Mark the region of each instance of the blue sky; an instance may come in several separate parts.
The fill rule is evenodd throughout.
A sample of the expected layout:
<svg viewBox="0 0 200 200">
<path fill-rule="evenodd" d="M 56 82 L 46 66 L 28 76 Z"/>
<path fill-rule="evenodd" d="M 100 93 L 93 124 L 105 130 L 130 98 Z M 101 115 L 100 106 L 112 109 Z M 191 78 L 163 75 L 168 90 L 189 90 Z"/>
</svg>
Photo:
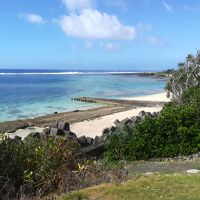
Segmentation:
<svg viewBox="0 0 200 200">
<path fill-rule="evenodd" d="M 182 61 L 190 53 L 195 53 L 200 44 L 200 30 L 199 26 L 200 12 L 200 0 L 94 0 L 0 0 L 0 68 L 20 68 L 26 69 L 30 68 L 67 69 L 107 69 L 126 70 L 143 69 L 152 70 L 164 69 L 175 67 L 177 63 Z"/>
</svg>

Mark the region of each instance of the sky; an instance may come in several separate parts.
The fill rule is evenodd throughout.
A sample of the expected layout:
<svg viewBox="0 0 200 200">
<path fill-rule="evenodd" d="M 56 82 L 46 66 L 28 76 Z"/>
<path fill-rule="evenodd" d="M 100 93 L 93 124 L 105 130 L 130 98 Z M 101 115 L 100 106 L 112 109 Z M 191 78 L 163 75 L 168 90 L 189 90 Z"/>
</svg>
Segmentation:
<svg viewBox="0 0 200 200">
<path fill-rule="evenodd" d="M 176 67 L 178 62 L 182 62 L 189 53 L 195 54 L 200 45 L 200 30 L 199 26 L 200 12 L 200 0 L 0 0 L 0 69 L 18 68 L 21 69 L 66 69 L 81 70 L 85 69 L 98 70 L 161 70 Z"/>
</svg>

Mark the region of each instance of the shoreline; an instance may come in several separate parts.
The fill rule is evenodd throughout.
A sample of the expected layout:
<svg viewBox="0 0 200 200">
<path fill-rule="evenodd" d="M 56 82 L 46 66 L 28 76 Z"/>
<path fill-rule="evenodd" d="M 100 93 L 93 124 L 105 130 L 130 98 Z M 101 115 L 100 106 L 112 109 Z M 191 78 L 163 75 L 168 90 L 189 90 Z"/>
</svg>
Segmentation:
<svg viewBox="0 0 200 200">
<path fill-rule="evenodd" d="M 130 109 L 126 111 L 115 113 L 109 114 L 111 115 L 102 116 L 98 118 L 90 120 L 84 120 L 84 121 L 71 124 L 71 128 L 72 132 L 76 133 L 77 136 L 81 136 L 85 135 L 86 137 L 90 137 L 101 136 L 102 132 L 105 128 L 109 128 L 116 125 L 114 125 L 115 120 L 119 120 L 120 121 L 126 118 L 130 118 L 134 116 L 137 116 L 140 111 L 151 112 L 151 113 L 155 112 L 159 112 L 162 108 L 164 104 L 159 104 L 162 102 L 166 103 L 170 101 L 166 96 L 166 92 L 165 92 L 157 94 L 137 97 L 132 97 L 120 99 L 121 102 L 126 102 L 126 104 L 133 103 L 131 102 L 137 103 L 137 107 Z"/>
<path fill-rule="evenodd" d="M 81 121 L 83 122 L 78 122 L 70 125 L 71 131 L 75 133 L 79 137 L 85 135 L 86 137 L 90 137 L 94 138 L 97 136 L 101 136 L 104 129 L 106 128 L 110 128 L 113 126 L 115 126 L 114 122 L 117 120 L 121 121 L 127 118 L 130 118 L 134 116 L 137 116 L 139 112 L 143 111 L 148 112 L 152 112 L 150 113 L 157 112 L 158 112 L 163 108 L 160 106 L 156 107 L 142 107 L 136 108 L 129 110 L 121 112 L 115 113 L 97 118 L 96 119 Z"/>
<path fill-rule="evenodd" d="M 170 100 L 168 97 L 167 99 L 166 92 L 162 92 L 162 93 L 155 94 L 151 95 L 153 94 L 141 96 L 135 97 L 130 97 L 122 98 L 125 100 L 132 100 L 147 101 L 152 101 L 165 102 L 169 102 Z"/>
<path fill-rule="evenodd" d="M 102 107 L 91 108 L 86 110 L 79 110 L 68 112 L 66 112 L 41 116 L 32 119 L 18 120 L 12 121 L 0 122 L 0 132 L 4 133 L 7 132 L 14 132 L 19 129 L 24 129 L 28 127 L 34 127 L 44 128 L 53 124 L 57 121 L 62 120 L 66 121 L 74 126 L 74 124 L 94 120 L 98 120 L 103 117 L 110 116 L 116 121 L 116 117 L 121 119 L 120 116 L 124 116 L 126 119 L 126 113 L 133 113 L 132 116 L 138 113 L 132 112 L 135 108 L 136 110 L 142 107 L 143 111 L 146 108 L 152 108 L 152 112 L 154 112 L 153 109 L 156 110 L 159 108 L 161 109 L 166 102 L 167 101 L 158 101 L 158 95 L 162 96 L 166 93 L 162 93 L 158 94 L 145 96 L 147 98 L 141 97 L 135 97 L 126 99 L 106 99 L 96 98 L 97 103 L 101 103 Z M 105 126 L 102 123 L 101 126 Z M 107 123 L 106 125 L 105 129 L 107 127 Z"/>
</svg>

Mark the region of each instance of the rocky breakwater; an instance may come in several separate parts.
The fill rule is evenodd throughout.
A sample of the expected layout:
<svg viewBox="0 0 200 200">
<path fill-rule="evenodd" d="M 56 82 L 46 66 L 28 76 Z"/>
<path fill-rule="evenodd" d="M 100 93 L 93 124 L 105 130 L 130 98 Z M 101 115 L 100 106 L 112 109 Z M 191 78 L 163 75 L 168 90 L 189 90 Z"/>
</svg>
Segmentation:
<svg viewBox="0 0 200 200">
<path fill-rule="evenodd" d="M 71 100 L 75 101 L 79 101 L 87 103 L 96 103 L 96 100 L 94 98 L 90 97 L 75 97 L 71 99 Z"/>
<path fill-rule="evenodd" d="M 81 153 L 82 153 L 89 156 L 90 157 L 99 157 L 104 151 L 104 142 L 97 138 L 86 137 L 86 136 L 77 137 L 77 135 L 70 130 L 70 125 L 69 123 L 62 120 L 60 120 L 51 125 L 47 128 L 43 129 L 43 131 L 41 132 L 32 132 L 27 136 L 24 138 L 14 135 L 15 136 L 10 138 L 18 142 L 22 140 L 26 140 L 30 138 L 37 139 L 41 139 L 45 136 L 59 137 L 63 137 L 67 139 L 68 140 L 76 140 L 80 145 L 81 149 Z"/>
<path fill-rule="evenodd" d="M 153 112 L 153 113 L 142 111 L 136 116 L 134 116 L 130 118 L 126 118 L 121 121 L 120 122 L 117 118 L 115 121 L 113 126 L 109 127 L 104 129 L 102 133 L 102 138 L 101 140 L 105 141 L 105 140 L 110 134 L 114 134 L 118 132 L 117 131 L 121 129 L 125 126 L 126 126 L 131 129 L 132 128 L 134 128 L 137 124 L 142 122 L 146 117 L 157 117 L 159 114 L 159 112 Z"/>
<path fill-rule="evenodd" d="M 115 121 L 113 126 L 106 128 L 102 131 L 102 135 L 101 136 L 97 136 L 94 138 L 88 137 L 84 135 L 78 138 L 78 141 L 82 147 L 82 151 L 88 155 L 93 157 L 97 157 L 101 156 L 104 151 L 105 147 L 106 138 L 111 134 L 115 134 L 115 133 L 126 125 L 127 126 L 130 128 L 134 127 L 137 124 L 141 122 L 146 118 L 144 117 L 157 117 L 159 114 L 159 112 L 154 112 L 152 113 L 148 112 L 142 111 L 137 115 L 139 116 L 134 116 L 130 118 L 125 118 L 124 120 L 120 121 L 117 119 Z"/>
<path fill-rule="evenodd" d="M 25 140 L 31 137 L 31 138 L 40 139 L 46 135 L 48 135 L 54 137 L 64 137 L 69 140 L 75 140 L 80 144 L 81 148 L 81 153 L 91 158 L 92 157 L 98 158 L 99 157 L 104 153 L 106 140 L 108 136 L 112 134 L 116 134 L 125 126 L 131 129 L 135 127 L 138 123 L 140 123 L 147 117 L 155 117 L 159 116 L 159 112 L 154 112 L 152 113 L 148 112 L 142 111 L 136 116 L 134 116 L 130 118 L 126 118 L 120 121 L 116 119 L 113 126 L 104 129 L 101 136 L 97 136 L 94 138 L 85 136 L 85 135 L 79 137 L 74 133 L 70 130 L 70 125 L 69 123 L 62 120 L 59 121 L 46 128 L 41 132 L 33 132 L 23 139 Z M 173 160 L 184 161 L 189 161 L 200 158 L 200 153 L 196 153 L 188 156 L 181 156 L 181 155 L 174 158 L 171 158 L 151 159 L 151 161 L 169 161 Z M 21 137 L 17 136 L 11 139 L 13 139 L 17 142 L 21 141 L 22 139 Z M 89 134 L 88 132 L 87 135 Z"/>
<path fill-rule="evenodd" d="M 156 117 L 160 114 L 155 112 L 153 113 L 142 111 L 136 116 L 134 116 L 130 118 L 125 118 L 124 120 L 120 121 L 116 119 L 113 126 L 104 129 L 101 136 L 97 136 L 94 138 L 85 136 L 85 135 L 78 137 L 75 133 L 70 130 L 70 125 L 69 123 L 62 120 L 56 122 L 56 123 L 52 124 L 47 128 L 46 128 L 41 132 L 33 132 L 23 139 L 25 139 L 30 137 L 40 139 L 44 136 L 47 135 L 55 137 L 64 137 L 69 140 L 75 140 L 80 144 L 81 148 L 81 152 L 90 157 L 100 157 L 104 151 L 105 150 L 105 146 L 106 138 L 111 134 L 115 134 L 115 133 L 126 125 L 130 128 L 134 127 L 136 124 L 142 122 L 145 118 L 146 117 Z M 23 140 L 19 136 L 15 136 L 13 139 L 17 141 Z M 89 135 L 89 132 L 85 134 Z"/>
</svg>

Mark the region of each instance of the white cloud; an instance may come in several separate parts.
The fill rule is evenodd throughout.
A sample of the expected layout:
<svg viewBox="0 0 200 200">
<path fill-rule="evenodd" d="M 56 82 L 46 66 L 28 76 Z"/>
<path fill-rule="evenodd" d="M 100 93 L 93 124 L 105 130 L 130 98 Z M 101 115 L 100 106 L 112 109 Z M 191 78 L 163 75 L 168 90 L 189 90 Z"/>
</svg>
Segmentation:
<svg viewBox="0 0 200 200">
<path fill-rule="evenodd" d="M 110 51 L 112 51 L 116 50 L 120 48 L 120 44 L 118 43 L 109 43 L 103 44 L 105 43 L 100 43 L 100 47 Z"/>
<path fill-rule="evenodd" d="M 80 14 L 71 14 L 68 16 L 64 15 L 59 21 L 59 23 L 62 29 L 67 36 L 75 37 L 85 39 L 107 39 L 128 40 L 132 40 L 136 38 L 137 37 L 135 28 L 132 26 L 124 26 L 115 15 L 111 15 L 104 13 L 99 12 L 101 11 L 89 9 L 85 9 L 80 12 Z"/>
<path fill-rule="evenodd" d="M 173 8 L 165 1 L 162 2 L 166 10 L 166 11 L 171 12 L 173 12 Z"/>
<path fill-rule="evenodd" d="M 62 1 L 68 10 L 73 11 L 85 9 L 94 7 L 93 6 L 93 4 L 92 0 L 62 0 Z"/>
<path fill-rule="evenodd" d="M 44 24 L 45 22 L 45 21 L 40 15 L 36 14 L 26 13 L 28 14 L 19 14 L 19 17 L 27 21 L 28 22 L 36 24 Z"/>
<path fill-rule="evenodd" d="M 147 43 L 154 46 L 165 46 L 166 45 L 166 41 L 160 38 L 156 37 L 150 37 L 148 38 L 147 39 Z"/>
</svg>

